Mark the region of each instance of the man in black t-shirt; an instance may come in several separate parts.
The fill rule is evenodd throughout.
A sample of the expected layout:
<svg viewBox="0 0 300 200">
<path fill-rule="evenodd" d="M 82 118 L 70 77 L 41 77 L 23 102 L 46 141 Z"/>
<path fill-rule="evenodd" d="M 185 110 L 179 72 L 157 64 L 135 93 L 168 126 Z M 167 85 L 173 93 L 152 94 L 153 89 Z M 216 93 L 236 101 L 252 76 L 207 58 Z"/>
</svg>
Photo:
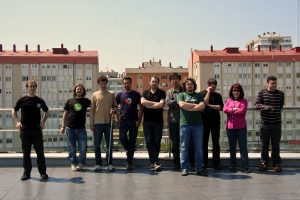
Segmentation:
<svg viewBox="0 0 300 200">
<path fill-rule="evenodd" d="M 22 181 L 30 179 L 31 169 L 32 171 L 31 154 L 31 148 L 33 144 L 33 146 L 36 152 L 37 156 L 37 163 L 39 172 L 41 176 L 41 181 L 45 181 L 49 178 L 46 172 L 46 167 L 45 160 L 43 142 L 42 130 L 45 126 L 45 123 L 48 117 L 48 108 L 44 100 L 40 97 L 36 96 L 37 84 L 34 80 L 30 80 L 26 82 L 26 86 L 28 93 L 26 96 L 20 98 L 16 103 L 12 112 L 13 117 L 16 122 L 16 126 L 20 131 L 20 136 L 22 144 L 23 156 L 23 162 L 24 172 L 21 178 Z M 18 118 L 17 111 L 21 109 L 21 119 Z M 43 118 L 41 116 L 41 108 L 44 112 Z"/>
<path fill-rule="evenodd" d="M 208 160 L 208 145 L 210 133 L 211 133 L 212 142 L 213 148 L 212 152 L 213 156 L 213 167 L 216 171 L 221 169 L 220 162 L 220 147 L 219 143 L 220 135 L 220 113 L 223 109 L 223 102 L 221 94 L 215 91 L 217 87 L 217 80 L 213 78 L 210 78 L 207 83 L 208 85 L 207 89 L 199 93 L 204 97 L 204 101 L 206 105 L 205 108 L 203 115 L 204 128 L 203 143 L 203 155 L 204 167 L 207 168 Z"/>
<path fill-rule="evenodd" d="M 163 123 L 163 108 L 165 103 L 166 93 L 162 90 L 158 88 L 159 81 L 159 77 L 150 77 L 150 89 L 144 91 L 141 99 L 141 103 L 144 107 L 144 118 L 143 127 L 146 144 L 148 151 L 150 162 L 151 163 L 150 168 L 151 171 L 161 171 L 161 166 L 158 159 L 160 151 L 160 147 L 162 135 Z"/>
<path fill-rule="evenodd" d="M 124 77 L 122 81 L 123 83 L 124 91 L 117 94 L 116 99 L 117 104 L 120 105 L 120 115 L 119 119 L 120 123 L 119 132 L 120 133 L 119 138 L 126 152 L 127 159 L 126 160 L 126 166 L 125 166 L 127 170 L 133 170 L 133 165 L 132 165 L 134 154 L 138 129 L 139 128 L 143 112 L 141 105 L 141 97 L 140 93 L 136 91 L 131 89 L 132 79 L 129 77 Z"/>
<path fill-rule="evenodd" d="M 86 90 L 82 84 L 74 85 L 73 94 L 74 98 L 67 100 L 67 101 L 64 107 L 64 114 L 63 114 L 61 131 L 62 135 L 66 129 L 67 136 L 67 140 L 69 153 L 69 157 L 71 162 L 71 171 L 81 171 L 86 164 L 87 139 L 87 134 L 85 126 L 86 120 L 86 113 L 87 109 L 90 105 L 91 101 L 87 98 L 83 98 L 86 94 Z M 80 153 L 79 155 L 79 159 L 77 159 L 76 152 L 76 145 L 78 142 L 78 148 Z"/>
</svg>

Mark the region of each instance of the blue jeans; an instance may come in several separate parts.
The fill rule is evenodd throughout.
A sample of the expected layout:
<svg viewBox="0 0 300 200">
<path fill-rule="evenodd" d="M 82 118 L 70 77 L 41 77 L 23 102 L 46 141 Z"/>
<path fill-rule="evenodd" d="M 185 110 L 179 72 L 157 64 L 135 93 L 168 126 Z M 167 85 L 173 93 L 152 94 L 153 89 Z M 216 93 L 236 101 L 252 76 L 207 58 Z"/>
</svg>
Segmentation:
<svg viewBox="0 0 300 200">
<path fill-rule="evenodd" d="M 191 138 L 192 136 L 193 140 L 193 142 L 195 153 L 195 165 L 196 171 L 202 170 L 203 168 L 203 125 L 181 125 L 180 130 L 180 137 L 181 155 L 180 160 L 182 169 L 188 169 L 189 167 L 189 149 Z"/>
<path fill-rule="evenodd" d="M 244 168 L 249 168 L 248 150 L 247 147 L 247 129 L 245 128 L 241 129 L 227 129 L 227 134 L 229 142 L 230 157 L 230 161 L 231 167 L 236 167 L 237 163 L 236 162 L 236 145 L 238 141 L 240 151 L 241 159 L 241 167 Z"/>
<path fill-rule="evenodd" d="M 136 122 L 134 121 L 132 121 L 121 119 L 120 123 L 119 136 L 120 141 L 126 151 L 127 158 L 126 162 L 131 163 L 132 163 L 133 158 L 135 149 L 136 141 L 138 130 L 136 126 Z"/>
<path fill-rule="evenodd" d="M 143 126 L 144 133 L 146 144 L 148 151 L 150 162 L 151 164 L 158 163 L 159 163 L 159 157 L 160 149 L 162 134 L 163 125 L 163 121 L 151 122 L 153 121 L 144 121 Z"/>
<path fill-rule="evenodd" d="M 280 151 L 281 130 L 281 124 L 274 124 L 270 125 L 262 124 L 260 126 L 260 130 L 261 148 L 261 162 L 268 162 L 269 160 L 269 150 L 270 140 L 271 142 L 271 149 L 272 149 L 271 153 L 273 165 L 282 163 L 281 162 Z"/>
<path fill-rule="evenodd" d="M 94 136 L 94 141 L 95 155 L 96 165 L 102 165 L 101 150 L 101 143 L 103 135 L 103 133 L 105 138 L 106 144 L 106 163 L 107 165 L 112 164 L 112 156 L 113 140 L 109 138 L 112 131 L 110 127 L 110 124 L 95 124 L 95 131 L 93 132 Z M 108 147 L 110 146 L 111 148 Z"/>
<path fill-rule="evenodd" d="M 86 160 L 87 144 L 87 134 L 86 129 L 76 129 L 67 127 L 66 129 L 67 139 L 68 148 L 69 154 L 69 158 L 72 164 L 76 165 L 79 163 L 83 164 L 84 165 L 86 164 Z M 77 159 L 76 152 L 76 148 L 78 142 L 79 155 L 79 159 Z"/>
</svg>

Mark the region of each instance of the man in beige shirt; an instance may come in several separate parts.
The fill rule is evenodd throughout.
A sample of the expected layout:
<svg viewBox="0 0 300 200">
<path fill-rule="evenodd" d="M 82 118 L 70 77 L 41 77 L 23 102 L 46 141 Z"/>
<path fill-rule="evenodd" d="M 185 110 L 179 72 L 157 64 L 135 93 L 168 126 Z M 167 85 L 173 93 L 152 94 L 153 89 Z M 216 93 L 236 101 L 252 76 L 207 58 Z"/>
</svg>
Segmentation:
<svg viewBox="0 0 300 200">
<path fill-rule="evenodd" d="M 101 154 L 101 143 L 103 135 L 104 135 L 106 142 L 106 163 L 108 171 L 113 171 L 114 169 L 112 162 L 112 153 L 113 141 L 109 135 L 112 134 L 111 125 L 111 118 L 112 114 L 116 113 L 117 106 L 114 93 L 107 90 L 108 77 L 104 76 L 100 76 L 97 80 L 99 87 L 99 91 L 94 92 L 91 97 L 90 116 L 90 129 L 93 131 L 94 137 L 95 159 L 96 161 L 95 171 L 100 171 L 102 163 Z"/>
</svg>

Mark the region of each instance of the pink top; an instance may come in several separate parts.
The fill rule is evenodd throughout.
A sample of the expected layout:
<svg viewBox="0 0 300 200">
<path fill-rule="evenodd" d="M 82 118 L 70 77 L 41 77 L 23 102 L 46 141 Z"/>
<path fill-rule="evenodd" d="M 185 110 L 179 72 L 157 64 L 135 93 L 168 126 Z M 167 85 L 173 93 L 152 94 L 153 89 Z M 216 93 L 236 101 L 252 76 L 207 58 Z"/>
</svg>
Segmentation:
<svg viewBox="0 0 300 200">
<path fill-rule="evenodd" d="M 248 103 L 246 99 L 232 100 L 234 99 L 229 98 L 226 102 L 223 109 L 224 113 L 228 114 L 227 115 L 227 121 L 226 128 L 229 129 L 239 129 L 246 128 L 247 124 L 246 123 L 246 115 Z M 233 111 L 233 108 L 239 108 L 239 110 Z"/>
</svg>

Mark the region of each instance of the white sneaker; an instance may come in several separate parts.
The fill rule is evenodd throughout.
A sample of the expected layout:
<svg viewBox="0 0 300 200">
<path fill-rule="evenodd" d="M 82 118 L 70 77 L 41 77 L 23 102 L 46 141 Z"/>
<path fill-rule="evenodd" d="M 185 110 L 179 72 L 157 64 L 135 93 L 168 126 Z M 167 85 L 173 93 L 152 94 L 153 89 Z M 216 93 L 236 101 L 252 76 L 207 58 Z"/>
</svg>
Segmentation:
<svg viewBox="0 0 300 200">
<path fill-rule="evenodd" d="M 71 164 L 71 170 L 73 171 L 77 171 L 77 166 L 73 164 Z"/>
<path fill-rule="evenodd" d="M 79 163 L 76 168 L 78 172 L 79 171 L 82 171 L 84 167 L 84 165 L 80 163 Z"/>
<path fill-rule="evenodd" d="M 107 169 L 109 170 L 107 171 L 114 171 L 115 169 L 113 165 L 108 165 Z"/>
<path fill-rule="evenodd" d="M 99 165 L 95 165 L 94 169 L 92 170 L 97 171 L 101 171 L 101 166 Z"/>
</svg>

